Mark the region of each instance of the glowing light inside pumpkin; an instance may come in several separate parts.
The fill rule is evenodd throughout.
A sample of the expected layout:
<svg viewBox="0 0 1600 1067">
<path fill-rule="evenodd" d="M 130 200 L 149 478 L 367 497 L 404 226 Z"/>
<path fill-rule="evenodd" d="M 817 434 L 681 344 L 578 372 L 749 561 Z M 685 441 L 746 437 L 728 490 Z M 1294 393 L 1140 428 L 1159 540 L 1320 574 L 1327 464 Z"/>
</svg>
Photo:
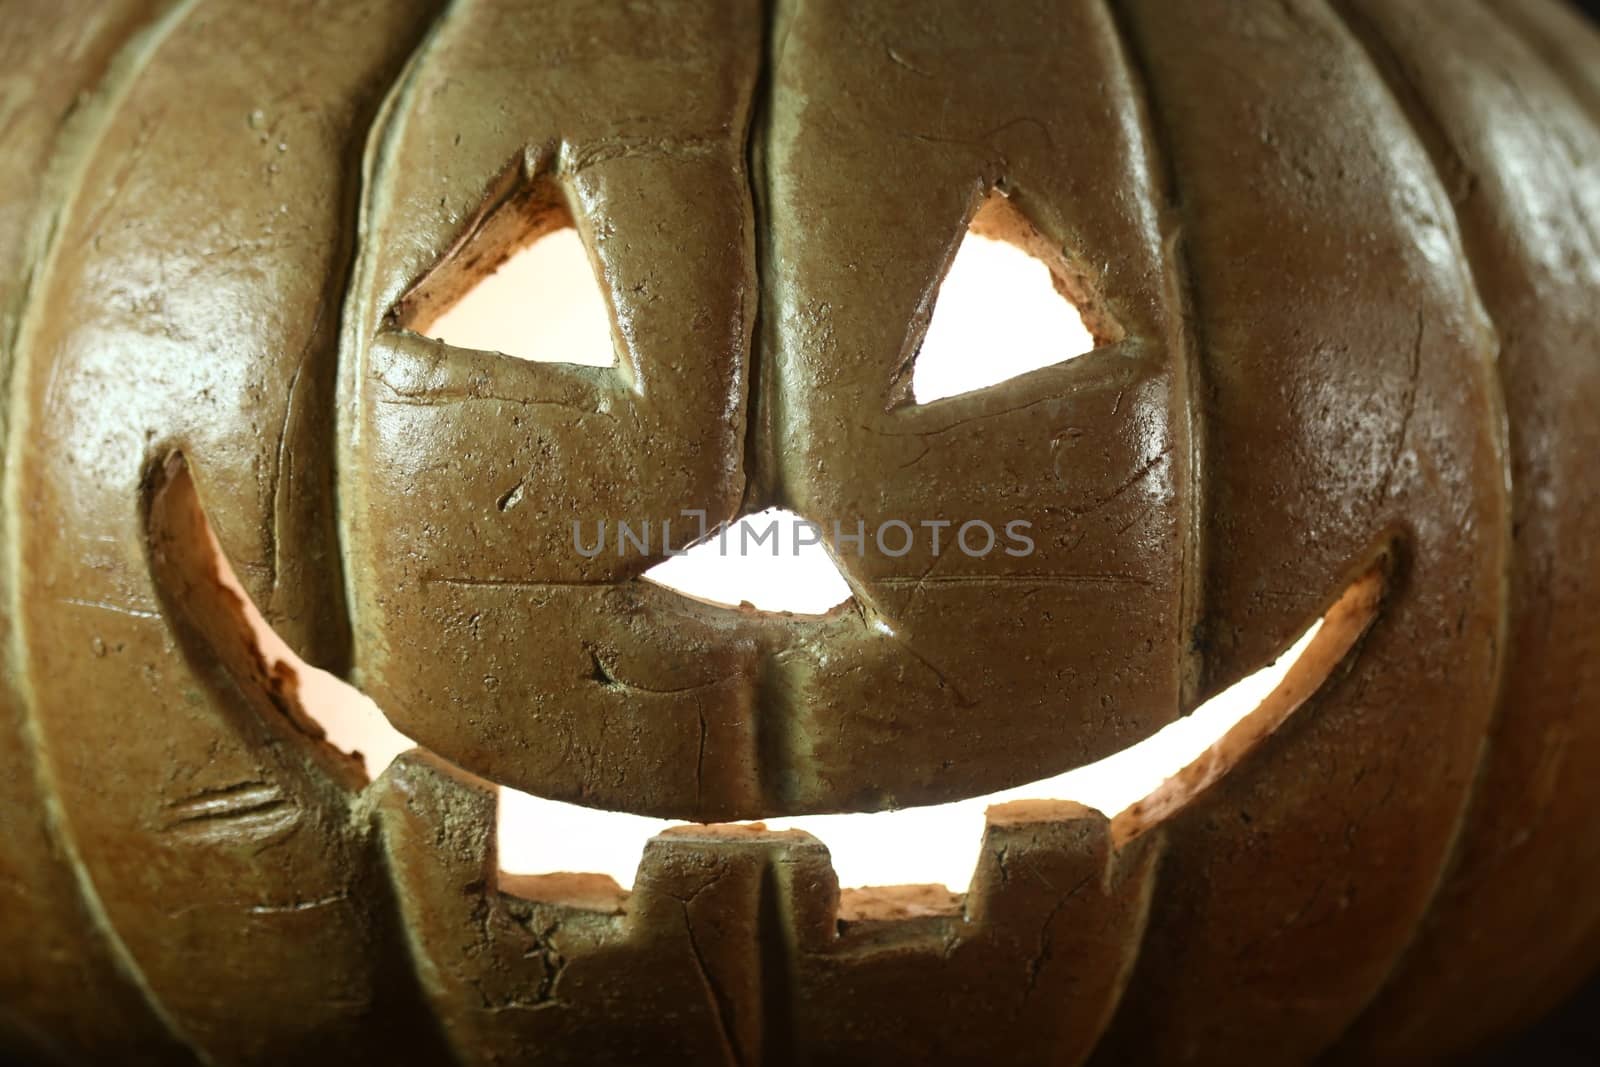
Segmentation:
<svg viewBox="0 0 1600 1067">
<path fill-rule="evenodd" d="M 842 886 L 936 883 L 959 889 L 967 884 L 977 859 L 987 806 L 1017 799 L 1071 799 L 1113 816 L 1145 797 L 1219 741 L 1276 689 L 1316 638 L 1319 622 L 1274 664 L 1246 678 L 1146 740 L 1094 764 L 1005 791 L 946 804 L 889 812 L 811 816 L 766 820 L 770 829 L 805 829 L 827 844 Z M 518 875 L 573 871 L 607 874 L 625 888 L 630 887 L 645 841 L 673 821 L 579 807 L 501 788 L 499 815 L 499 846 L 502 871 Z M 225 584 L 237 591 L 266 658 L 289 665 L 299 677 L 304 708 L 327 732 L 327 740 L 345 752 L 362 752 L 369 775 L 376 778 L 397 755 L 415 746 L 394 728 L 372 700 L 335 676 L 304 664 L 268 625 L 238 583 L 219 549 L 217 562 Z"/>
<path fill-rule="evenodd" d="M 374 701 L 335 675 L 304 662 L 268 623 L 239 581 L 208 520 L 203 526 L 215 558 L 220 584 L 237 595 L 245 620 L 253 631 L 258 648 L 267 664 L 284 664 L 292 668 L 298 678 L 300 703 L 311 718 L 323 729 L 326 741 L 347 754 L 360 753 L 370 776 L 375 778 L 398 756 L 417 745 L 394 728 Z"/>
<path fill-rule="evenodd" d="M 1050 267 L 1013 243 L 970 232 L 965 235 L 938 292 L 931 319 L 913 367 L 912 395 L 919 404 L 978 390 L 1092 351 L 1096 344 L 1078 309 L 1057 290 Z"/>
<path fill-rule="evenodd" d="M 804 829 L 826 843 L 842 886 L 938 883 L 958 891 L 966 888 L 978 860 L 986 810 L 992 805 L 1028 799 L 1073 800 L 1112 818 L 1153 793 L 1167 780 L 1205 754 L 1269 697 L 1312 643 L 1322 625 L 1318 622 L 1273 664 L 1250 675 L 1151 736 L 1104 759 L 1044 780 L 961 801 L 884 813 L 822 815 L 766 820 L 771 829 Z"/>
<path fill-rule="evenodd" d="M 936 883 L 962 889 L 975 868 L 987 806 L 1014 799 L 1072 799 L 1113 816 L 1146 797 L 1221 740 L 1275 691 L 1318 633 L 1318 623 L 1275 664 L 1236 684 L 1188 716 L 1112 757 L 1043 781 L 954 803 L 879 813 L 827 815 L 767 820 L 772 829 L 803 828 L 827 843 L 842 886 Z M 968 233 L 939 292 L 930 327 L 913 369 L 913 397 L 920 403 L 979 389 L 1089 351 L 1095 344 L 1076 308 L 1057 291 L 1047 265 L 1011 243 Z M 550 233 L 516 255 L 434 322 L 427 332 L 449 343 L 545 361 L 614 366 L 609 314 L 575 230 Z M 775 521 L 780 533 L 776 556 L 767 542 L 742 552 L 736 539 L 725 552 L 715 538 L 650 570 L 646 578 L 704 600 L 735 606 L 744 600 L 764 610 L 819 614 L 849 598 L 850 590 L 821 545 L 795 545 L 796 517 L 775 509 L 745 519 L 727 536 L 752 539 Z M 585 808 L 500 789 L 499 854 L 505 873 L 595 872 L 630 887 L 645 841 L 672 821 Z M 297 672 L 306 709 L 341 750 L 361 752 L 373 778 L 413 743 L 395 730 L 374 702 L 340 679 L 300 662 L 239 590 L 266 657 L 285 663 Z M 219 549 L 224 580 L 239 588 Z"/>
<path fill-rule="evenodd" d="M 548 233 L 511 255 L 495 272 L 482 279 L 422 332 L 457 347 L 498 352 L 527 360 L 609 367 L 616 365 L 609 308 L 578 232 L 569 226 Z"/>
<path fill-rule="evenodd" d="M 848 600 L 852 592 L 821 542 L 827 533 L 783 509 L 773 508 L 744 518 L 679 556 L 671 557 L 645 572 L 644 577 L 681 593 L 716 604 L 736 607 L 745 602 L 761 610 L 812 615 L 823 614 Z"/>
<path fill-rule="evenodd" d="M 1264 701 L 1311 645 L 1321 626 L 1319 621 L 1276 663 L 1251 675 L 1152 736 L 1101 761 L 1046 779 L 1003 791 L 951 803 L 886 812 L 806 816 L 764 820 L 769 829 L 803 829 L 826 843 L 842 887 L 937 883 L 959 891 L 966 888 L 977 862 L 988 806 L 1020 799 L 1072 799 L 1112 817 L 1150 794 L 1208 750 Z M 506 872 L 527 874 L 577 870 L 608 874 L 624 887 L 630 887 L 645 840 L 674 823 L 665 820 L 578 808 L 502 789 L 500 815 L 501 866 Z"/>
</svg>

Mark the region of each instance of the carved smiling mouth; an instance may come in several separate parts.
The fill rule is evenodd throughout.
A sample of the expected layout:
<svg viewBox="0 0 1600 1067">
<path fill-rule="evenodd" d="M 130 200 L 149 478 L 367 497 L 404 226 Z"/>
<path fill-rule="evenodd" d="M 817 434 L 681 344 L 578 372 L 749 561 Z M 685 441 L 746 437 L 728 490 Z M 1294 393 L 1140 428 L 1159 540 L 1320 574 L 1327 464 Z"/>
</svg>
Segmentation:
<svg viewBox="0 0 1600 1067">
<path fill-rule="evenodd" d="M 940 885 L 896 885 L 846 893 L 840 917 L 880 917 L 961 910 L 961 898 L 943 888 L 965 885 L 967 872 L 984 870 L 983 851 L 1001 826 L 1084 821 L 1099 827 L 1113 853 L 1122 851 L 1165 822 L 1230 772 L 1313 696 L 1346 660 L 1378 614 L 1386 583 L 1387 553 L 1381 553 L 1276 660 L 1138 744 L 1069 772 L 982 796 L 940 805 L 870 813 L 792 817 L 753 823 L 689 827 L 643 816 L 580 808 L 502 789 L 498 822 L 503 840 L 497 858 L 502 884 L 522 894 L 549 895 L 607 909 L 622 909 L 630 864 L 644 850 L 646 868 L 656 841 L 727 843 L 757 839 L 792 840 L 795 830 L 849 842 L 836 861 L 850 884 L 886 881 L 944 882 Z M 240 690 L 260 689 L 282 717 L 279 730 L 293 739 L 309 764 L 346 789 L 384 790 L 368 783 L 402 755 L 401 766 L 388 777 L 435 773 L 482 792 L 487 784 L 417 745 L 395 729 L 372 701 L 336 677 L 306 665 L 273 632 L 240 586 L 218 544 L 181 457 L 173 457 L 150 494 L 152 568 L 178 619 L 201 637 L 200 653 L 223 666 Z M 581 875 L 564 872 L 573 856 L 598 857 L 603 870 Z M 938 860 L 935 866 L 885 865 L 884 859 L 920 853 Z M 951 830 L 969 832 L 968 846 L 951 843 Z M 938 840 L 934 849 L 915 848 L 918 838 Z M 479 818 L 494 821 L 480 803 Z"/>
</svg>

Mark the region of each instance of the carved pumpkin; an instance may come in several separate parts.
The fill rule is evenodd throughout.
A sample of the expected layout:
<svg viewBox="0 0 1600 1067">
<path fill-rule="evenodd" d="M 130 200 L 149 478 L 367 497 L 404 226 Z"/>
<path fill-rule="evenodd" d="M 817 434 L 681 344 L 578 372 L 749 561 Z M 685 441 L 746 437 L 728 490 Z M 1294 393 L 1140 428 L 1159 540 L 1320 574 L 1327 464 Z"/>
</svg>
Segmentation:
<svg viewBox="0 0 1600 1067">
<path fill-rule="evenodd" d="M 421 0 L 74 0 L 8 11 L 0 168 L 0 354 L 7 382 L 0 578 L 7 656 L 0 710 L 0 1041 L 16 1057 L 131 1063 L 942 1063 L 1409 1062 L 1458 1053 L 1536 1018 L 1600 960 L 1600 651 L 1596 452 L 1600 447 L 1600 45 L 1574 14 L 1543 0 L 1066 0 L 1054 3 L 559 4 Z M 979 869 L 966 896 L 931 902 L 910 889 L 841 896 L 824 847 L 806 833 L 695 825 L 653 839 L 629 895 L 580 876 L 497 879 L 490 782 L 611 809 L 706 821 L 937 803 L 1045 778 L 1138 742 L 1276 656 L 1320 617 L 1317 643 L 1242 733 L 1117 819 L 1049 798 L 992 809 Z M 572 552 L 573 522 L 738 515 L 778 503 L 820 523 L 1026 518 L 1037 548 L 1028 555 L 840 554 L 852 603 L 817 619 L 715 609 L 637 579 L 648 560 Z M 957 398 L 916 404 L 907 377 L 952 250 L 976 220 L 1046 259 L 1099 342 L 1084 357 Z M 619 365 L 595 370 L 448 347 L 422 328 L 520 242 L 570 220 L 582 236 L 611 309 Z M 359 684 L 422 746 L 374 782 L 315 735 L 288 672 L 262 656 L 208 546 L 209 527 L 251 599 L 298 654 Z"/>
</svg>

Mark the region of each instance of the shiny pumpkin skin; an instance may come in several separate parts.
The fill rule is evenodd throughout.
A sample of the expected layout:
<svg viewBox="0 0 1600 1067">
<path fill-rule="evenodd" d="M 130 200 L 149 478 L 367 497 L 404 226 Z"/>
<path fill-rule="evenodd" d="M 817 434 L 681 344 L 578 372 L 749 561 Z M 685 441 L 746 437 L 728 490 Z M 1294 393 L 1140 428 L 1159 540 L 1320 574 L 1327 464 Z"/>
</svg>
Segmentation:
<svg viewBox="0 0 1600 1067">
<path fill-rule="evenodd" d="M 0 1049 L 22 1060 L 151 1063 L 395 1062 L 990 1062 L 1216 1063 L 1397 1062 L 1450 1058 L 1534 1020 L 1600 962 L 1599 556 L 1591 543 L 1600 439 L 1600 42 L 1567 8 L 1540 0 L 1073 1 L 984 11 L 958 3 L 624 5 L 396 2 L 19 3 L 0 47 L 16 76 L 0 112 L 0 355 L 7 384 L 0 576 L 7 655 L 0 707 Z M 773 501 L 842 512 L 891 482 L 867 460 L 817 480 L 855 381 L 885 382 L 978 192 L 1002 182 L 1034 226 L 1080 259 L 1127 337 L 1153 429 L 1138 437 L 1093 366 L 1064 381 L 1057 406 L 1010 431 L 1039 449 L 1085 418 L 1107 444 L 1071 469 L 1113 492 L 1118 434 L 1160 459 L 1112 515 L 1149 529 L 1132 564 L 1089 534 L 1091 574 L 1144 564 L 1161 596 L 1108 609 L 1108 630 L 1157 634 L 1155 716 L 1169 719 L 1271 658 L 1377 552 L 1391 559 L 1391 586 L 1373 630 L 1323 691 L 1221 783 L 1133 845 L 1116 851 L 1095 813 L 1033 804 L 996 815 L 964 914 L 845 922 L 825 851 L 806 836 L 692 829 L 653 840 L 631 897 L 598 903 L 571 886 L 495 886 L 490 802 L 482 782 L 430 755 L 410 757 L 365 791 L 281 716 L 283 697 L 217 601 L 185 588 L 178 455 L 247 591 L 301 656 L 349 675 L 410 716 L 427 712 L 420 693 L 463 695 L 446 666 L 462 638 L 428 623 L 482 606 L 480 593 L 404 616 L 403 542 L 429 467 L 504 433 L 479 395 L 468 419 L 399 424 L 369 415 L 371 392 L 421 367 L 477 386 L 477 354 L 381 348 L 391 311 L 449 252 L 518 153 L 569 171 L 593 232 L 617 236 L 599 258 L 643 363 L 709 312 L 720 329 L 705 358 L 739 416 L 692 409 L 706 376 L 661 387 L 660 417 L 713 462 L 674 490 L 727 511 Z M 445 549 L 472 558 L 471 530 L 502 485 L 459 464 Z M 654 778 L 634 766 L 609 806 L 676 812 L 690 793 L 677 758 Z M 905 784 L 923 800 L 972 793 L 1044 770 L 991 755 L 957 780 Z M 901 503 L 915 509 L 996 472 L 936 455 Z M 723 816 L 761 815 L 778 800 L 731 777 Z M 503 776 L 482 740 L 445 753 L 481 775 Z M 503 769 L 521 784 L 571 790 L 549 763 Z M 837 772 L 851 788 L 875 785 L 845 751 Z M 1130 738 L 1088 731 L 1084 758 Z M 743 447 L 763 418 L 783 423 L 759 449 Z M 406 723 L 449 749 L 450 723 Z M 636 281 L 668 287 L 673 299 L 649 306 Z M 535 566 L 511 547 L 496 567 Z"/>
</svg>

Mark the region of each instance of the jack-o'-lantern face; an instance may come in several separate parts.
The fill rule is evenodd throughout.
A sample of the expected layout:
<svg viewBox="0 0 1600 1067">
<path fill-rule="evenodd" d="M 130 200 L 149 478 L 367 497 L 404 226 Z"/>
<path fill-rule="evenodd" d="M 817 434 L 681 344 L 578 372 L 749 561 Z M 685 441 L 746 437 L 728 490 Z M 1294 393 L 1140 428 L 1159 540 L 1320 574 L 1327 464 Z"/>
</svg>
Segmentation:
<svg viewBox="0 0 1600 1067">
<path fill-rule="evenodd" d="M 103 89 L 49 98 L 0 167 L 25 211 L 0 213 L 0 363 L 8 378 L 0 588 L 9 656 L 0 706 L 0 797 L 19 824 L 0 838 L 0 995 L 0 1039 L 23 1031 L 148 1061 L 264 1062 L 293 1055 L 511 1062 L 537 1048 L 554 1062 L 986 1062 L 1002 1039 L 1024 1060 L 1307 1062 L 1341 1041 L 1352 1056 L 1415 1061 L 1462 1005 L 1496 1005 L 1453 1049 L 1510 1024 L 1599 952 L 1600 906 L 1517 885 L 1600 887 L 1600 853 L 1583 834 L 1600 770 L 1593 615 L 1600 575 L 1582 520 L 1597 504 L 1600 389 L 1593 238 L 1600 136 L 1581 103 L 1594 44 L 1533 4 L 1191 2 L 638 4 L 311 0 L 302 5 L 117 2 L 80 30 L 41 30 L 26 69 Z M 929 805 L 1044 779 L 1134 745 L 1279 655 L 1320 618 L 1318 641 L 1253 719 L 1118 819 L 1047 797 L 994 810 L 967 895 L 901 889 L 845 898 L 816 839 L 749 826 L 681 828 L 650 841 L 631 895 L 574 875 L 527 882 L 497 876 L 492 785 L 612 810 L 702 821 Z M 964 395 L 918 403 L 910 384 L 941 277 L 974 227 L 1036 255 L 1094 333 L 1092 352 Z M 610 310 L 615 366 L 533 362 L 430 338 L 433 322 L 516 247 L 571 222 Z M 782 506 L 823 529 L 851 598 L 815 617 L 718 608 L 640 577 L 707 524 Z M 420 747 L 374 782 L 314 736 L 293 673 L 264 657 L 212 552 L 212 537 L 245 592 L 298 655 L 361 686 Z M 96 1029 L 59 1008 L 89 979 L 109 1021 Z"/>
<path fill-rule="evenodd" d="M 1074 362 L 932 406 L 899 400 L 934 286 L 986 189 L 980 173 L 912 174 L 905 206 L 874 202 L 877 227 L 818 217 L 799 243 L 783 217 L 819 195 L 798 169 L 771 225 L 775 301 L 759 305 L 751 202 L 743 166 L 745 101 L 731 90 L 710 114 L 672 113 L 656 136 L 687 139 L 703 127 L 729 131 L 695 159 L 619 157 L 538 182 L 565 189 L 594 252 L 619 326 L 616 369 L 542 364 L 432 342 L 405 327 L 451 282 L 453 262 L 495 262 L 478 244 L 507 223 L 493 215 L 379 325 L 355 372 L 355 447 L 348 457 L 349 554 L 359 678 L 413 737 L 471 770 L 530 791 L 609 807 L 702 819 L 914 804 L 1035 780 L 1121 748 L 1164 724 L 1180 708 L 1180 587 L 1184 561 L 1181 404 L 1164 336 L 1121 338 Z M 663 555 L 663 530 L 680 546 L 712 524 L 777 504 L 817 523 L 855 592 L 850 602 L 818 619 L 716 609 L 637 578 Z M 455 133 L 415 121 L 396 131 L 395 168 L 428 173 L 407 155 Z M 426 228 L 400 196 L 386 206 L 408 252 Z M 537 216 L 538 195 L 512 185 L 499 212 Z M 391 250 L 372 251 L 374 275 L 395 269 Z M 437 182 L 417 186 L 434 214 Z M 670 247 L 692 268 L 662 267 Z M 528 167 L 558 168 L 565 157 L 545 156 Z M 646 555 L 622 530 L 653 540 Z M 758 316 L 776 325 L 753 339 Z M 840 183 L 842 159 L 822 175 Z M 1018 210 L 999 198 L 988 214 Z"/>
<path fill-rule="evenodd" d="M 1045 135 L 1026 122 L 973 142 L 1042 87 L 994 86 L 966 114 L 951 111 L 952 84 L 841 80 L 820 96 L 775 76 L 754 119 L 758 44 L 707 52 L 701 31 L 675 30 L 658 58 L 696 88 L 687 95 L 601 73 L 622 57 L 592 55 L 565 81 L 532 62 L 514 117 L 468 122 L 450 98 L 475 91 L 454 72 L 495 47 L 502 28 L 489 19 L 442 42 L 415 73 L 428 104 L 391 116 L 353 297 L 349 447 L 340 466 L 358 678 L 409 735 L 468 769 L 527 791 L 612 808 L 706 820 L 922 804 L 1040 779 L 1128 746 L 1177 716 L 1198 683 L 1192 648 L 1196 442 L 1185 348 L 1158 217 L 1148 165 L 1105 108 L 1065 110 Z M 1099 346 L 1088 356 L 954 399 L 915 404 L 910 372 L 940 278 L 970 224 L 1037 252 L 1086 314 Z M 615 368 L 535 363 L 427 340 L 429 321 L 514 246 L 568 219 L 584 238 L 615 321 Z M 712 609 L 637 578 L 663 554 L 663 530 L 680 546 L 711 524 L 772 506 L 791 509 L 823 530 L 855 595 L 822 619 Z M 1387 535 L 1372 529 L 1306 603 L 1324 608 Z M 1101 75 L 1054 73 L 1063 96 Z M 1321 613 L 1313 609 L 1264 650 L 1269 655 Z M 621 528 L 655 539 L 647 553 L 622 541 Z"/>
</svg>

